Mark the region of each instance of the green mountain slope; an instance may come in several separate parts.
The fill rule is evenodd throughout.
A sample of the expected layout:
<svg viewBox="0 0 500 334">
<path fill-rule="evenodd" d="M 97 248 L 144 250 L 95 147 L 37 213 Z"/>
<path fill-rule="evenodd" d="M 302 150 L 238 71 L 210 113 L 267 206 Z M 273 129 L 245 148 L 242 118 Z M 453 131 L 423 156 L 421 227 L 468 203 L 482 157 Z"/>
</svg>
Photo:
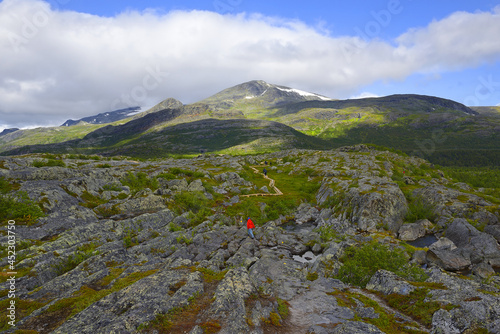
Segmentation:
<svg viewBox="0 0 500 334">
<path fill-rule="evenodd" d="M 125 155 L 143 158 L 151 158 L 173 154 L 196 154 L 207 151 L 241 154 L 273 151 L 296 148 L 325 149 L 329 147 L 329 143 L 319 138 L 308 136 L 287 126 L 280 123 L 260 120 L 227 120 L 207 119 L 173 125 L 157 130 L 151 130 L 162 119 L 172 118 L 181 113 L 179 109 L 165 110 L 119 126 L 107 126 L 91 133 L 81 139 L 55 144 L 26 146 L 3 153 L 7 155 L 48 152 L 55 153 L 87 153 L 107 155 Z M 152 118 L 158 114 L 164 116 Z"/>
</svg>

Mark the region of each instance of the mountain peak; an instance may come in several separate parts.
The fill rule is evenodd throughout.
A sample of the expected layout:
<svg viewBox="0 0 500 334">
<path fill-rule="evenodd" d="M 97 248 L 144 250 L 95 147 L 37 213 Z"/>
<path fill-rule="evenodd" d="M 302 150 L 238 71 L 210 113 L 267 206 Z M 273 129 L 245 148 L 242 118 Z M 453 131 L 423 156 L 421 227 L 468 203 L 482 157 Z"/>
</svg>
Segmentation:
<svg viewBox="0 0 500 334">
<path fill-rule="evenodd" d="M 253 80 L 226 89 L 202 101 L 216 110 L 229 109 L 240 105 L 247 104 L 250 99 L 252 103 L 267 108 L 292 103 L 310 101 L 333 100 L 325 96 L 296 89 L 285 86 L 277 85 L 268 83 L 262 80 Z"/>
</svg>

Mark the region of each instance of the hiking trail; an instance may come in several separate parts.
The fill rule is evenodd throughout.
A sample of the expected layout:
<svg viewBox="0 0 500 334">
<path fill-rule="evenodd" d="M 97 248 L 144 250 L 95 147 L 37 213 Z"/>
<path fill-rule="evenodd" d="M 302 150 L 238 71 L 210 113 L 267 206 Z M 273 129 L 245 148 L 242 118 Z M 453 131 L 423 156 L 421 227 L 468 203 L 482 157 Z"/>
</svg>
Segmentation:
<svg viewBox="0 0 500 334">
<path fill-rule="evenodd" d="M 241 197 L 263 196 L 276 196 L 283 195 L 283 193 L 277 188 L 275 184 L 275 180 L 270 178 L 262 173 L 254 167 L 252 166 L 249 167 L 257 174 L 262 174 L 264 178 L 270 180 L 269 187 L 273 189 L 276 192 L 272 194 L 270 193 L 263 193 L 255 194 L 241 195 Z"/>
</svg>

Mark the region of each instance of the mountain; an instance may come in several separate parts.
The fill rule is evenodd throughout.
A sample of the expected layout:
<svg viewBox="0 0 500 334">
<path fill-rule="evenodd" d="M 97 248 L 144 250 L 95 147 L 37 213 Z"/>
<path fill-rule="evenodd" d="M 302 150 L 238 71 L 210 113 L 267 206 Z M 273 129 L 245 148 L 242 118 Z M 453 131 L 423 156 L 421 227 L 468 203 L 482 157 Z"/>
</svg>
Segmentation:
<svg viewBox="0 0 500 334">
<path fill-rule="evenodd" d="M 346 100 L 333 100 L 320 95 L 255 80 L 231 87 L 201 101 L 186 105 L 173 98 L 166 99 L 149 110 L 109 124 L 89 124 L 81 122 L 76 126 L 19 131 L 0 137 L 0 152 L 4 155 L 32 152 L 89 152 L 109 155 L 118 154 L 146 157 L 161 156 L 171 153 L 195 154 L 203 149 L 219 153 L 239 153 L 244 146 L 246 154 L 293 147 L 327 149 L 364 143 L 388 147 L 413 155 L 419 156 L 441 165 L 470 165 L 497 166 L 500 162 L 500 107 L 470 108 L 457 102 L 437 97 L 408 94 L 393 95 L 384 97 Z M 218 135 L 206 125 L 225 130 Z M 280 141 L 276 139 L 276 133 L 282 133 L 286 139 Z M 264 121 L 260 123 L 253 123 L 248 121 Z M 251 132 L 252 127 L 259 131 Z"/>
<path fill-rule="evenodd" d="M 93 116 L 89 116 L 78 120 L 68 120 L 60 126 L 73 126 L 81 122 L 85 122 L 91 124 L 103 124 L 112 123 L 132 116 L 141 113 L 141 107 L 132 107 L 98 114 Z"/>
<path fill-rule="evenodd" d="M 0 137 L 4 136 L 11 133 L 15 132 L 19 130 L 19 128 L 8 128 L 10 129 L 5 129 L 1 132 L 0 133 Z"/>
<path fill-rule="evenodd" d="M 219 116 L 230 115 L 239 112 L 240 115 L 248 115 L 254 110 L 271 108 L 294 103 L 309 101 L 327 101 L 332 99 L 321 95 L 307 92 L 289 87 L 271 84 L 264 81 L 254 80 L 224 90 L 199 102 L 209 106 L 211 110 Z"/>
</svg>

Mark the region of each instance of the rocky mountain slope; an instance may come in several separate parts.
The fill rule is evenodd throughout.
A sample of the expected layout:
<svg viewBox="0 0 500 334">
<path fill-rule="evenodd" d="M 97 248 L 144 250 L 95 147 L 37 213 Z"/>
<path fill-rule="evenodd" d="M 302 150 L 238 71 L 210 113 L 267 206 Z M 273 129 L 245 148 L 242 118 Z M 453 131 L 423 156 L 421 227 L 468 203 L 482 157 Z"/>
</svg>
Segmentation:
<svg viewBox="0 0 500 334">
<path fill-rule="evenodd" d="M 491 189 L 479 189 L 454 181 L 426 161 L 359 145 L 330 151 L 292 150 L 250 156 L 204 155 L 190 159 L 160 159 L 142 162 L 127 159 L 79 155 L 34 155 L 0 158 L 1 244 L 7 245 L 7 220 L 15 221 L 17 242 L 16 275 L 17 326 L 12 329 L 3 317 L 0 329 L 12 334 L 16 330 L 33 333 L 471 333 L 500 333 L 500 200 Z M 10 302 L 7 279 L 10 264 L 5 249 L 2 260 L 0 307 L 5 310 Z M 256 241 L 248 237 L 244 220 L 249 215 L 256 224 Z M 268 172 L 267 180 L 261 173 L 265 167 Z M 271 179 L 282 194 L 270 186 Z"/>
<path fill-rule="evenodd" d="M 141 112 L 141 107 L 131 107 L 127 108 L 98 114 L 97 115 L 85 117 L 78 120 L 73 120 L 69 119 L 64 123 L 60 126 L 73 126 L 81 122 L 92 124 L 103 124 L 112 123 L 124 119 L 128 118 Z"/>
</svg>

